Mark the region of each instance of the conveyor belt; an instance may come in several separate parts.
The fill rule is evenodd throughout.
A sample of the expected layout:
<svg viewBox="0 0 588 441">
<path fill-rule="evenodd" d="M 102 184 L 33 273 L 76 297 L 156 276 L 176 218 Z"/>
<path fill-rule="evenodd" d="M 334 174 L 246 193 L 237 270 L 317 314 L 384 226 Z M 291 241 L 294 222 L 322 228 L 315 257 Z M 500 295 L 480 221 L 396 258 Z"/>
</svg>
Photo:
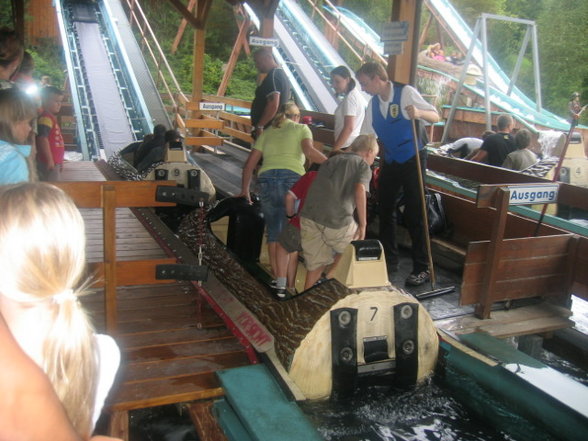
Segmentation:
<svg viewBox="0 0 588 441">
<path fill-rule="evenodd" d="M 171 127 L 171 122 L 160 97 L 142 53 L 133 33 L 130 24 L 119 0 L 103 0 L 110 14 L 113 24 L 119 32 L 121 38 L 119 42 L 123 45 L 126 53 L 127 63 L 126 68 L 134 74 L 137 83 L 140 89 L 142 97 L 148 109 L 153 125 L 162 124 L 167 127 Z"/>
<path fill-rule="evenodd" d="M 99 3 L 70 0 L 62 0 L 55 3 L 64 43 L 74 107 L 79 126 L 78 134 L 84 155 L 94 158 L 99 157 L 99 149 L 103 149 L 105 155 L 109 157 L 115 152 L 152 131 L 153 125 L 160 123 L 170 127 L 170 122 L 160 98 L 124 13 L 119 0 L 105 0 Z"/>
<path fill-rule="evenodd" d="M 116 81 L 109 62 L 109 58 L 103 43 L 98 23 L 76 22 L 75 27 L 77 31 L 80 48 L 85 64 L 85 70 L 87 77 L 87 82 L 92 95 L 102 146 L 108 156 L 124 147 L 134 140 L 125 109 L 121 101 Z"/>
</svg>

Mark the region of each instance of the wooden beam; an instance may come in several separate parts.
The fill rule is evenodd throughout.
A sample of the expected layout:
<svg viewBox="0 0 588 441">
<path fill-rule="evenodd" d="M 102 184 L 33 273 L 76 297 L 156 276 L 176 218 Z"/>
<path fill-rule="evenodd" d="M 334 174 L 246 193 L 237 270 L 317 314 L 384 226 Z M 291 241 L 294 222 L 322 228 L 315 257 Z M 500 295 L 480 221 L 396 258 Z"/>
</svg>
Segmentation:
<svg viewBox="0 0 588 441">
<path fill-rule="evenodd" d="M 212 413 L 212 406 L 213 402 L 210 399 L 205 401 L 199 401 L 187 404 L 189 414 L 197 430 L 198 438 L 203 441 L 228 441 L 223 431 L 214 417 Z"/>
<path fill-rule="evenodd" d="M 248 134 L 239 130 L 233 129 L 229 127 L 223 127 L 222 132 L 235 138 L 237 138 L 241 140 L 246 142 L 253 143 L 254 139 Z"/>
<path fill-rule="evenodd" d="M 420 34 L 419 43 L 419 48 L 425 43 L 430 26 L 432 22 L 433 16 L 432 14 L 429 14 L 429 16 L 424 27 L 423 28 Z"/>
<path fill-rule="evenodd" d="M 184 142 L 187 146 L 198 147 L 206 145 L 213 146 L 219 146 L 224 142 L 223 138 L 215 136 L 200 136 L 198 137 L 187 137 Z"/>
<path fill-rule="evenodd" d="M 202 99 L 213 102 L 223 102 L 230 105 L 237 106 L 249 109 L 251 108 L 251 101 L 248 101 L 236 98 L 226 97 L 221 97 L 213 95 L 209 95 L 205 94 Z"/>
<path fill-rule="evenodd" d="M 73 199 L 76 206 L 83 208 L 102 208 L 102 187 L 109 185 L 117 191 L 113 202 L 116 207 L 154 207 L 175 206 L 175 203 L 161 202 L 156 202 L 155 197 L 157 187 L 161 185 L 168 185 L 175 186 L 178 184 L 174 181 L 109 181 L 93 182 L 89 181 L 77 182 L 70 181 L 68 182 L 63 181 L 51 183 L 63 190 Z"/>
<path fill-rule="evenodd" d="M 195 29 L 201 27 L 198 19 L 192 13 L 180 0 L 168 0 L 182 15 Z"/>
<path fill-rule="evenodd" d="M 475 313 L 478 318 L 486 319 L 490 317 L 492 302 L 492 296 L 496 287 L 498 267 L 502 250 L 508 210 L 510 191 L 499 188 L 495 203 L 496 210 L 494 223 L 488 253 L 488 263 L 484 277 L 483 290 L 478 305 L 476 306 Z"/>
<path fill-rule="evenodd" d="M 238 58 L 247 40 L 247 34 L 250 24 L 249 18 L 247 18 L 242 21 L 239 28 L 239 32 L 234 45 L 221 82 L 216 95 L 224 96 L 236 64 Z"/>
<path fill-rule="evenodd" d="M 272 38 L 274 33 L 274 19 L 275 13 L 279 4 L 279 0 L 264 0 L 263 5 L 262 11 L 263 15 L 261 23 L 261 30 L 260 28 L 261 37 L 268 38 Z"/>
<path fill-rule="evenodd" d="M 182 18 L 179 28 L 171 48 L 171 53 L 174 54 L 176 53 L 178 46 L 183 36 L 188 21 L 184 18 Z M 191 14 L 197 1 L 198 0 L 190 0 L 189 5 L 188 3 L 187 9 Z"/>
<path fill-rule="evenodd" d="M 123 410 L 119 411 L 113 411 L 110 416 L 108 430 L 108 434 L 113 437 L 118 439 L 119 438 L 125 440 L 129 440 L 129 415 L 127 410 Z"/>
<path fill-rule="evenodd" d="M 165 259 L 140 260 L 124 261 L 118 261 L 115 266 L 117 286 L 151 285 L 156 284 L 166 284 L 175 283 L 175 280 L 169 279 L 156 279 L 155 274 L 156 266 L 162 264 L 173 264 L 177 263 L 177 259 L 173 258 Z M 107 279 L 105 275 L 107 265 L 103 262 L 94 262 L 89 265 L 89 271 L 97 282 L 93 284 L 93 288 L 103 287 L 107 285 Z"/>
<path fill-rule="evenodd" d="M 201 27 L 203 30 L 207 22 L 208 17 L 212 3 L 212 0 L 199 0 L 197 7 L 197 19 Z"/>
<path fill-rule="evenodd" d="M 194 36 L 194 61 L 193 70 L 192 93 L 192 102 L 198 104 L 202 100 L 203 90 L 204 55 L 205 53 L 205 31 L 202 29 L 195 29 Z M 192 116 L 195 118 L 199 117 L 201 113 L 198 106 L 198 109 L 193 110 Z"/>
<path fill-rule="evenodd" d="M 116 192 L 114 186 L 110 185 L 104 185 L 100 187 L 102 195 L 103 221 L 104 253 L 104 269 L 105 291 L 106 331 L 111 335 L 115 335 L 117 328 L 117 314 L 116 291 L 117 287 L 116 268 Z"/>
<path fill-rule="evenodd" d="M 422 0 L 395 0 L 392 6 L 392 21 L 407 21 L 409 25 L 408 39 L 404 44 L 404 50 L 402 54 L 389 56 L 388 69 L 387 69 L 390 80 L 404 84 L 414 84 L 416 76 L 416 71 L 417 63 L 419 31 L 420 13 L 422 4 Z"/>
<path fill-rule="evenodd" d="M 222 129 L 224 125 L 223 121 L 215 119 L 189 119 L 185 121 L 185 128 L 216 129 Z"/>
</svg>

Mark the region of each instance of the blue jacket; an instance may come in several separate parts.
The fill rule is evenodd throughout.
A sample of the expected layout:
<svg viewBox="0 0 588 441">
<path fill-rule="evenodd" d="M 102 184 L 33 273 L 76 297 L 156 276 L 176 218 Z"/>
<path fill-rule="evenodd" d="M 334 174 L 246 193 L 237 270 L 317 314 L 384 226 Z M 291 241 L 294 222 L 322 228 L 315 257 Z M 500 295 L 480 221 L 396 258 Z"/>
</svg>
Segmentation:
<svg viewBox="0 0 588 441">
<path fill-rule="evenodd" d="M 30 176 L 28 167 L 27 158 L 31 153 L 31 145 L 15 145 L 0 139 L 0 185 L 11 184 L 29 181 Z"/>
</svg>

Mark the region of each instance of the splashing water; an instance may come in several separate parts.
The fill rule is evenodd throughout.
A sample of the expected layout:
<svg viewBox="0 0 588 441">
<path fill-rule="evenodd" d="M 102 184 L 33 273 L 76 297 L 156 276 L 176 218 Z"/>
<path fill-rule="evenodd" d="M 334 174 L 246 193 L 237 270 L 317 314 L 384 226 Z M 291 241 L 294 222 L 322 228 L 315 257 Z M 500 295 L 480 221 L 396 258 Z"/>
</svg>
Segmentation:
<svg viewBox="0 0 588 441">
<path fill-rule="evenodd" d="M 542 154 L 544 158 L 557 157 L 561 154 L 561 149 L 565 140 L 564 135 L 561 131 L 548 130 L 546 131 L 539 131 L 539 136 L 538 140 L 540 145 Z"/>
<path fill-rule="evenodd" d="M 491 428 L 477 420 L 458 402 L 432 381 L 409 391 L 400 391 L 389 388 L 372 386 L 360 391 L 348 402 L 308 402 L 298 403 L 319 430 L 326 441 L 491 441 L 504 441 L 513 440 L 509 436 Z"/>
</svg>

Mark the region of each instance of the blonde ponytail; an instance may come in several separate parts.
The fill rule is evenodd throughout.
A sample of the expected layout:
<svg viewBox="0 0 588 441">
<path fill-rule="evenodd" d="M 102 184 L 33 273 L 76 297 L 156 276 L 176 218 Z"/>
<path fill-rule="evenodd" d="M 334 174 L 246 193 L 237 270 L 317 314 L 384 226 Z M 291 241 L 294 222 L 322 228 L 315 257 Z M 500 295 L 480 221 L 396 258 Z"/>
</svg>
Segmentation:
<svg viewBox="0 0 588 441">
<path fill-rule="evenodd" d="M 43 343 L 40 364 L 48 376 L 64 406 L 70 419 L 76 430 L 84 439 L 90 436 L 98 375 L 94 330 L 85 312 L 79 303 L 74 289 L 79 286 L 85 267 L 85 243 L 84 222 L 79 212 L 71 200 L 62 190 L 45 183 L 26 183 L 0 188 L 0 266 L 4 271 L 0 281 L 0 294 L 19 302 L 34 303 L 46 308 L 49 316 L 47 331 L 42 338 Z"/>
</svg>

